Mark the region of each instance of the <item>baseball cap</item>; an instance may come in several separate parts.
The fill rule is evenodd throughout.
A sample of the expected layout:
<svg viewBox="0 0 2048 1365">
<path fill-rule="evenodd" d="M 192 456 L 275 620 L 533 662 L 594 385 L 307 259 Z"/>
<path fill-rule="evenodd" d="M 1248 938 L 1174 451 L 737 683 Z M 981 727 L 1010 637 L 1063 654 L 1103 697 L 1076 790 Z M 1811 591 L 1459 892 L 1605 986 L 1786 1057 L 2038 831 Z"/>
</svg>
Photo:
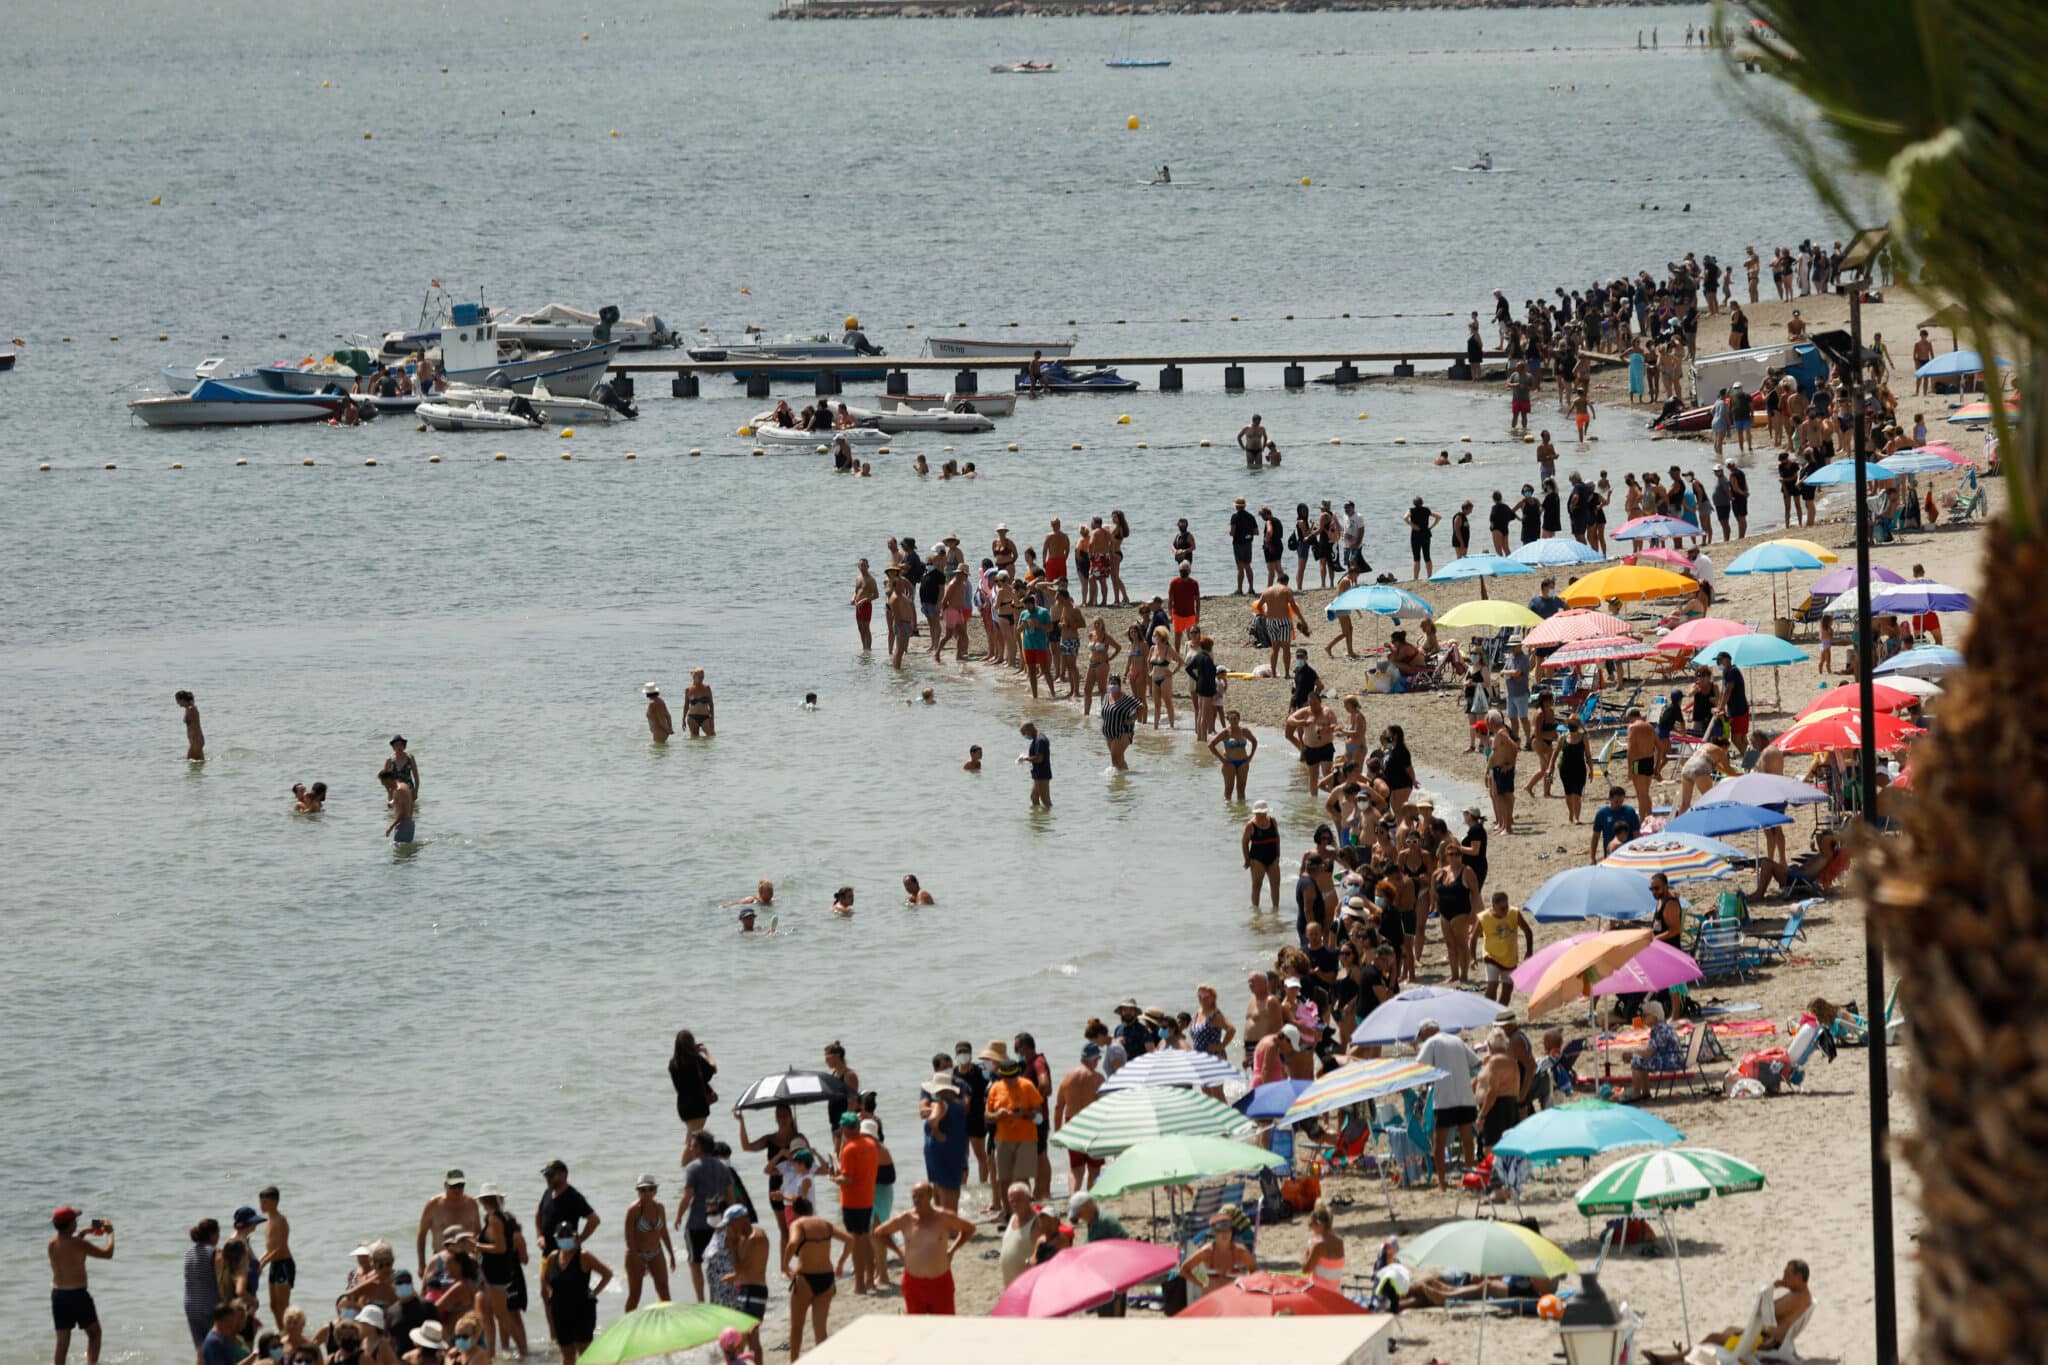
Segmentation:
<svg viewBox="0 0 2048 1365">
<path fill-rule="evenodd" d="M 460 1168 L 450 1168 L 444 1176 L 444 1186 L 459 1187 L 466 1184 L 466 1176 Z"/>
<path fill-rule="evenodd" d="M 849 1112 L 841 1115 L 837 1125 L 842 1128 L 856 1128 L 860 1122 L 859 1115 Z"/>
<path fill-rule="evenodd" d="M 1081 1057 L 1086 1058 L 1094 1058 L 1101 1056 L 1102 1050 L 1100 1045 L 1093 1042 L 1085 1043 L 1081 1051 Z"/>
<path fill-rule="evenodd" d="M 237 1226 L 245 1226 L 263 1223 L 268 1221 L 251 1206 L 242 1206 L 236 1210 L 233 1216 L 233 1224 Z"/>
<path fill-rule="evenodd" d="M 569 1169 L 565 1163 L 559 1159 L 554 1159 L 542 1168 L 541 1174 L 545 1177 L 558 1173 L 567 1174 Z"/>
<path fill-rule="evenodd" d="M 81 1215 L 78 1209 L 68 1205 L 64 1205 L 54 1210 L 51 1219 L 53 1227 L 62 1228 L 76 1223 Z"/>
<path fill-rule="evenodd" d="M 635 1185 L 635 1189 L 658 1189 L 658 1183 L 652 1174 L 642 1174 Z"/>
</svg>

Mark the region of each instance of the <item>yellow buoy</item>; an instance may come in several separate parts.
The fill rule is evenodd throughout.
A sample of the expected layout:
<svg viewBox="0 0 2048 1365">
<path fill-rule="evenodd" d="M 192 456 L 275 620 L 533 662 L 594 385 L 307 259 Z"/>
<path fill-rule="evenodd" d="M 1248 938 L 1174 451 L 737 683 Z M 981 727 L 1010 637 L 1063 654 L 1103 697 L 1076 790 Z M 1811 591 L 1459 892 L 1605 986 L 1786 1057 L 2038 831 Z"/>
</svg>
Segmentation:
<svg viewBox="0 0 2048 1365">
<path fill-rule="evenodd" d="M 689 457 L 700 457 L 702 453 L 701 448 L 691 448 L 687 453 Z"/>
<path fill-rule="evenodd" d="M 173 470 L 181 470 L 185 467 L 180 463 L 174 463 L 169 467 Z"/>
<path fill-rule="evenodd" d="M 1141 125 L 1140 118 L 1134 114 L 1127 119 L 1127 128 L 1131 130 L 1138 130 Z"/>
<path fill-rule="evenodd" d="M 1116 419 L 1118 425 L 1129 425 L 1131 421 L 1130 414 L 1122 414 Z"/>
<path fill-rule="evenodd" d="M 324 79 L 321 83 L 321 88 L 325 89 L 331 87 L 331 82 Z"/>
<path fill-rule="evenodd" d="M 237 466 L 245 466 L 248 461 L 244 458 L 238 458 L 233 462 Z"/>
<path fill-rule="evenodd" d="M 1198 445 L 1203 448 L 1207 448 L 1211 446 L 1211 441 L 1205 438 L 1199 441 Z"/>
<path fill-rule="evenodd" d="M 1368 420 L 1369 414 L 1362 411 L 1357 416 L 1357 420 Z"/>
<path fill-rule="evenodd" d="M 1468 433 L 1464 435 L 1460 435 L 1458 439 L 1460 443 L 1470 443 L 1472 439 Z"/>
<path fill-rule="evenodd" d="M 1533 435 L 1524 434 L 1522 438 L 1524 443 L 1535 443 L 1536 439 Z"/>
<path fill-rule="evenodd" d="M 633 460 L 637 459 L 637 454 L 634 452 L 627 452 L 624 457 L 627 460 Z"/>
<path fill-rule="evenodd" d="M 1018 451 L 1019 447 L 1017 443 L 1009 443 L 1006 448 L 1008 452 L 1014 453 Z"/>
<path fill-rule="evenodd" d="M 1229 321 L 1233 322 L 1237 322 L 1239 319 L 1238 315 L 1230 315 Z"/>
<path fill-rule="evenodd" d="M 877 454 L 886 454 L 891 453 L 891 448 L 885 445 L 877 448 Z"/>
<path fill-rule="evenodd" d="M 115 342 L 121 340 L 118 334 L 113 335 L 110 335 L 109 340 Z"/>
<path fill-rule="evenodd" d="M 619 136 L 618 131 L 616 128 L 609 130 L 608 136 L 611 138 L 616 138 Z"/>
<path fill-rule="evenodd" d="M 38 466 L 40 472 L 49 472 L 52 467 L 49 463 L 43 463 Z"/>
<path fill-rule="evenodd" d="M 559 439 L 571 439 L 575 434 L 574 429 L 566 427 L 559 432 Z"/>
<path fill-rule="evenodd" d="M 373 132 L 370 130 L 365 130 L 362 135 L 364 140 L 373 140 Z"/>
<path fill-rule="evenodd" d="M 587 42 L 590 35 L 586 32 L 581 35 L 580 40 Z"/>
<path fill-rule="evenodd" d="M 315 466 L 315 461 L 311 458 L 307 458 L 302 461 L 303 466 L 310 467 Z"/>
<path fill-rule="evenodd" d="M 107 470 L 115 470 L 117 467 L 115 463 L 109 462 L 102 467 Z"/>
<path fill-rule="evenodd" d="M 737 434 L 743 437 L 750 437 L 755 434 L 754 429 L 749 425 L 744 425 L 737 429 Z"/>
<path fill-rule="evenodd" d="M 955 448 L 950 445 L 942 446 L 942 453 L 952 452 Z"/>
<path fill-rule="evenodd" d="M 765 452 L 762 448 L 756 447 L 751 452 L 753 456 L 758 457 L 762 456 Z"/>
<path fill-rule="evenodd" d="M 846 330 L 854 330 L 859 329 L 860 325 L 858 317 L 854 315 L 848 315 L 845 319 L 844 326 Z"/>
<path fill-rule="evenodd" d="M 1072 443 L 1070 448 L 1077 451 L 1083 449 L 1082 443 Z"/>
<path fill-rule="evenodd" d="M 1149 449 L 1148 442 L 1140 441 L 1136 443 L 1136 449 Z"/>
<path fill-rule="evenodd" d="M 428 462 L 431 463 L 440 463 L 443 458 L 438 455 L 430 455 Z"/>
<path fill-rule="evenodd" d="M 1392 443 L 1396 445 L 1404 445 L 1408 443 L 1405 437 L 1396 437 Z"/>
<path fill-rule="evenodd" d="M 1313 183 L 1311 177 L 1305 176 L 1301 178 L 1300 183 L 1303 186 L 1309 186 Z"/>
<path fill-rule="evenodd" d="M 1182 315 L 1177 319 L 1181 323 L 1188 323 L 1192 319 L 1187 315 Z"/>
<path fill-rule="evenodd" d="M 567 461 L 573 458 L 570 452 L 565 451 L 561 453 L 560 459 Z"/>
<path fill-rule="evenodd" d="M 160 342 L 169 340 L 168 334 L 164 334 L 160 333 L 158 338 Z"/>
<path fill-rule="evenodd" d="M 503 452 L 497 452 L 494 457 L 494 462 L 505 462 L 507 459 L 507 455 Z"/>
<path fill-rule="evenodd" d="M 374 458 L 369 458 L 364 461 L 366 467 L 377 467 L 378 461 Z"/>
<path fill-rule="evenodd" d="M 1341 439 L 1333 437 L 1328 443 L 1334 446 L 1338 446 L 1342 444 Z"/>
<path fill-rule="evenodd" d="M 1007 325 L 1011 328 L 1017 328 L 1020 324 L 1016 321 L 1013 320 Z"/>
</svg>

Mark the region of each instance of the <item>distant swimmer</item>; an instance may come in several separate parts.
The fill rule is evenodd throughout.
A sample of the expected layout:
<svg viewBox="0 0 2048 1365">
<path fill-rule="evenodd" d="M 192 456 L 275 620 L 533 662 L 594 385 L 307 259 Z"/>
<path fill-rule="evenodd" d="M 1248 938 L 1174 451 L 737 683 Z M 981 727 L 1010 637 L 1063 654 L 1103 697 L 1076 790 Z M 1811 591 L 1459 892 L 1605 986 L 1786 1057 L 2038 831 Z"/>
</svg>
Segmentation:
<svg viewBox="0 0 2048 1365">
<path fill-rule="evenodd" d="M 831 909 L 833 914 L 851 918 L 854 913 L 855 890 L 850 886 L 844 886 L 835 891 Z"/>
<path fill-rule="evenodd" d="M 691 684 L 684 691 L 685 719 L 690 737 L 715 737 L 714 710 L 712 690 L 705 680 L 704 669 L 696 668 L 691 670 Z"/>
<path fill-rule="evenodd" d="M 962 766 L 962 771 L 979 773 L 982 769 L 982 748 L 978 745 L 970 746 L 968 758 Z"/>
<path fill-rule="evenodd" d="M 757 910 L 751 906 L 746 906 L 738 911 L 740 935 L 769 936 L 776 933 L 777 917 L 771 916 L 768 925 L 764 927 L 757 927 Z"/>
<path fill-rule="evenodd" d="M 1171 184 L 1172 180 L 1169 166 L 1162 164 L 1153 183 L 1158 184 Z"/>
<path fill-rule="evenodd" d="M 295 810 L 300 812 L 317 813 L 323 809 L 327 793 L 327 784 L 322 781 L 317 781 L 309 787 L 296 783 L 292 789 L 295 800 Z"/>
<path fill-rule="evenodd" d="M 757 883 L 757 888 L 755 894 L 724 904 L 720 908 L 732 908 L 736 906 L 772 905 L 775 897 L 774 882 L 764 879 Z"/>
<path fill-rule="evenodd" d="M 906 896 L 905 904 L 911 906 L 935 905 L 934 896 L 927 890 L 923 889 L 919 880 L 914 874 L 906 874 L 902 880 Z"/>
<path fill-rule="evenodd" d="M 800 704 L 801 708 L 810 711 L 818 710 L 818 701 L 816 692 L 806 692 L 804 701 Z"/>
<path fill-rule="evenodd" d="M 663 745 L 675 733 L 675 727 L 665 700 L 661 696 L 658 685 L 651 681 L 643 685 L 643 694 L 647 699 L 646 718 L 654 744 Z"/>
<path fill-rule="evenodd" d="M 1440 450 L 1439 456 L 1432 462 L 1436 467 L 1448 466 L 1452 463 L 1447 450 Z"/>
<path fill-rule="evenodd" d="M 188 741 L 187 761 L 204 762 L 204 739 L 199 712 L 192 691 L 179 689 L 174 695 L 174 700 L 182 709 Z"/>
<path fill-rule="evenodd" d="M 404 844 L 415 842 L 415 823 L 414 818 L 415 788 L 403 779 L 394 777 L 392 783 L 392 799 L 391 806 L 394 818 L 384 833 L 395 843 Z"/>
</svg>

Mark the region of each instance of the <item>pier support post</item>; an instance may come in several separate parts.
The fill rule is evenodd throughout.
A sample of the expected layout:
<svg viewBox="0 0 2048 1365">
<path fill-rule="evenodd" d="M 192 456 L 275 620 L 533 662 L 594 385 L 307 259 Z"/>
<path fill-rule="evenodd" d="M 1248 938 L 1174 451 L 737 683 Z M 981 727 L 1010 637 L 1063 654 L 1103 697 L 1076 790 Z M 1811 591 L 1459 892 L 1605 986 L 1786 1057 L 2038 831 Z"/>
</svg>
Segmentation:
<svg viewBox="0 0 2048 1365">
<path fill-rule="evenodd" d="M 635 396 L 635 378 L 629 374 L 610 374 L 607 378 L 614 394 L 622 401 L 631 402 Z"/>
<path fill-rule="evenodd" d="M 1158 385 L 1160 392 L 1179 392 L 1183 390 L 1183 371 L 1176 365 L 1168 365 L 1161 370 Z"/>
<path fill-rule="evenodd" d="M 1404 360 L 1394 365 L 1392 373 L 1394 378 L 1412 378 L 1415 374 L 1415 369 L 1412 363 Z"/>
<path fill-rule="evenodd" d="M 671 390 L 672 397 L 680 399 L 699 397 L 700 387 L 698 376 L 693 373 L 678 374 L 672 381 Z"/>
<path fill-rule="evenodd" d="M 757 399 L 764 399 L 770 396 L 770 378 L 766 373 L 760 372 L 751 373 L 746 382 L 747 397 Z"/>
<path fill-rule="evenodd" d="M 890 371 L 886 377 L 885 393 L 890 396 L 906 396 L 909 392 L 909 377 L 906 371 L 898 369 Z"/>
<path fill-rule="evenodd" d="M 1347 361 L 1338 365 L 1334 373 L 1334 380 L 1339 385 L 1349 385 L 1357 382 L 1359 377 L 1356 367 Z"/>
<path fill-rule="evenodd" d="M 1283 386 L 1290 390 L 1298 390 L 1304 388 L 1306 381 L 1304 368 L 1298 364 L 1288 364 L 1283 371 Z"/>
<path fill-rule="evenodd" d="M 1226 392 L 1239 393 L 1243 392 L 1245 387 L 1244 370 L 1242 366 L 1233 364 L 1225 367 L 1223 374 L 1223 384 Z"/>
<path fill-rule="evenodd" d="M 830 371 L 821 371 L 814 383 L 814 394 L 821 396 L 838 394 L 842 392 L 842 384 L 836 372 Z"/>
<path fill-rule="evenodd" d="M 977 372 L 970 368 L 964 368 L 956 372 L 952 390 L 957 393 L 969 394 L 978 392 Z"/>
</svg>

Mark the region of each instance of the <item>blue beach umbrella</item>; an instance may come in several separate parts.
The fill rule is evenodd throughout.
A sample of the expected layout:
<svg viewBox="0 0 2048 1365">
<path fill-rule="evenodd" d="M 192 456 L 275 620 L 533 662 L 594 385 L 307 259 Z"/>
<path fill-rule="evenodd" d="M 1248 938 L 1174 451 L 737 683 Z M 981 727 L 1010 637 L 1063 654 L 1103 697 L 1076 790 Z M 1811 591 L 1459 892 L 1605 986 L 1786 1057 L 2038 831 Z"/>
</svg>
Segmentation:
<svg viewBox="0 0 2048 1365">
<path fill-rule="evenodd" d="M 1583 564 L 1604 562 L 1605 557 L 1591 547 L 1569 537 L 1554 537 L 1532 541 L 1521 546 L 1509 558 L 1532 567 L 1567 567 Z"/>
<path fill-rule="evenodd" d="M 1793 824 L 1792 818 L 1780 812 L 1737 801 L 1724 801 L 1695 806 L 1666 823 L 1663 832 L 1668 835 L 1685 834 L 1713 837 Z"/>
<path fill-rule="evenodd" d="M 1357 1027 L 1349 1040 L 1355 1046 L 1382 1046 L 1413 1040 L 1423 1020 L 1434 1018 L 1445 1031 L 1454 1032 L 1491 1025 L 1502 1006 L 1480 993 L 1437 987 L 1417 987 L 1396 995 L 1372 1011 Z"/>
<path fill-rule="evenodd" d="M 1958 466 L 1939 456 L 1916 450 L 1903 450 L 1878 462 L 1879 466 L 1897 475 L 1940 474 L 1958 472 Z"/>
<path fill-rule="evenodd" d="M 1497 575 L 1504 576 L 1525 575 L 1533 572 L 1528 564 L 1513 558 L 1487 553 L 1465 555 L 1430 574 L 1430 582 L 1460 581 Z"/>
<path fill-rule="evenodd" d="M 1311 1079 L 1289 1079 L 1268 1083 L 1249 1091 L 1235 1102 L 1234 1107 L 1249 1118 L 1281 1118 L 1296 1099 L 1315 1082 Z"/>
<path fill-rule="evenodd" d="M 1605 865 L 1589 865 L 1568 869 L 1553 876 L 1528 898 L 1523 908 L 1535 921 L 1547 923 L 1597 918 L 1620 920 L 1646 919 L 1656 912 L 1657 903 L 1644 874 Z"/>
<path fill-rule="evenodd" d="M 1856 463 L 1853 459 L 1826 464 L 1801 480 L 1805 485 L 1813 487 L 1853 484 L 1856 477 Z M 1864 466 L 1864 476 L 1867 481 L 1891 480 L 1898 476 L 1876 463 L 1865 461 Z"/>
<path fill-rule="evenodd" d="M 1333 620 L 1354 611 L 1362 611 L 1389 617 L 1434 617 L 1435 607 L 1409 591 L 1389 585 L 1365 585 L 1350 589 L 1334 598 L 1326 607 L 1326 618 Z"/>
<path fill-rule="evenodd" d="M 1955 649 L 1938 645 L 1922 645 L 1901 653 L 1874 668 L 1873 674 L 1895 674 L 1918 677 L 1935 678 L 1964 665 L 1964 657 Z"/>
<path fill-rule="evenodd" d="M 1548 1108 L 1510 1128 L 1492 1149 L 1501 1155 L 1524 1158 L 1538 1164 L 1550 1164 L 1568 1158 L 1582 1158 L 1633 1146 L 1667 1146 L 1684 1140 L 1684 1134 L 1660 1117 L 1630 1106 L 1585 1097 Z"/>
<path fill-rule="evenodd" d="M 1810 660 L 1810 655 L 1776 636 L 1761 634 L 1750 634 L 1722 638 L 1700 649 L 1694 657 L 1696 663 L 1710 664 L 1725 659 L 1739 668 L 1780 666 Z"/>
<path fill-rule="evenodd" d="M 1724 572 L 1735 575 L 1788 573 L 1792 571 L 1820 568 L 1823 562 L 1817 557 L 1795 546 L 1773 543 L 1766 543 L 1754 547 L 1740 555 L 1725 568 Z"/>
<path fill-rule="evenodd" d="M 1962 376 L 1984 372 L 1985 367 L 1980 353 L 1971 349 L 1959 349 L 1938 356 L 1915 370 L 1915 378 L 1941 378 Z M 2003 369 L 2011 364 L 2003 358 L 1994 358 L 1994 363 Z"/>
<path fill-rule="evenodd" d="M 1871 614 L 1912 615 L 1973 611 L 1973 598 L 1965 591 L 1942 583 L 1922 581 L 1873 586 L 1871 597 Z"/>
</svg>

